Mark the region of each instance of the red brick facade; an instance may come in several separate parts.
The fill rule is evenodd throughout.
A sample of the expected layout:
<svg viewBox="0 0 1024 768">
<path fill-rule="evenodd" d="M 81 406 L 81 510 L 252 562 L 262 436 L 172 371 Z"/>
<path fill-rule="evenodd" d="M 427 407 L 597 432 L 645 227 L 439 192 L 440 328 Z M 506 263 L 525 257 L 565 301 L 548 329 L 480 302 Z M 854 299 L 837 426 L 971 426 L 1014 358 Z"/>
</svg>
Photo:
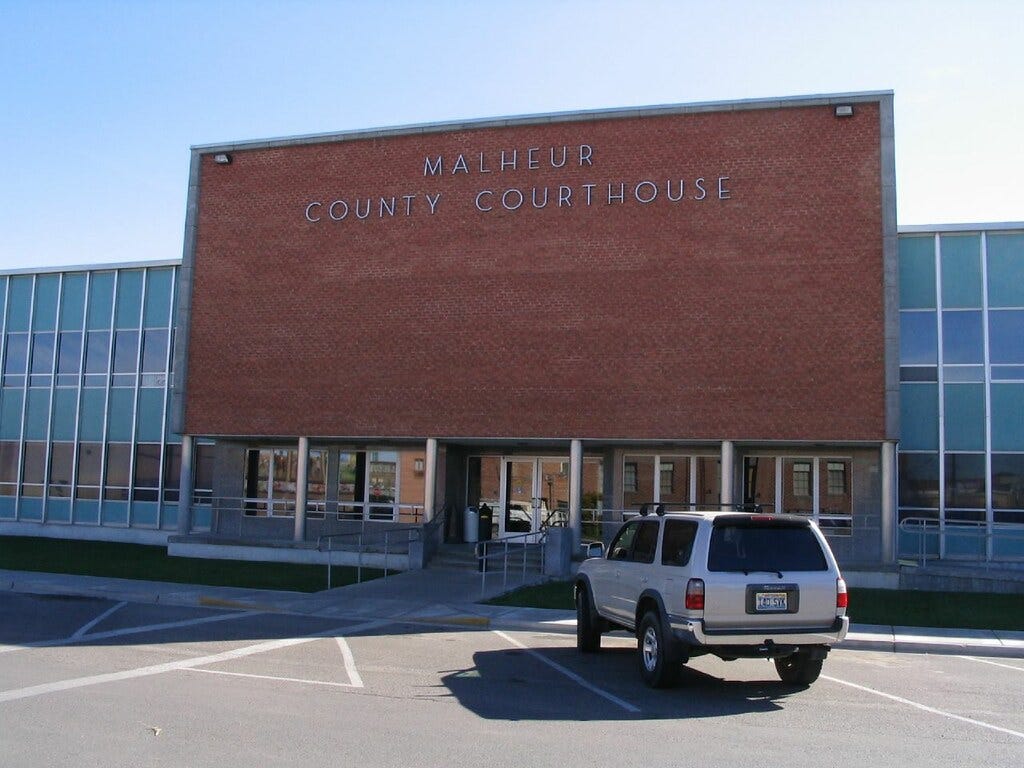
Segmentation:
<svg viewBox="0 0 1024 768">
<path fill-rule="evenodd" d="M 201 155 L 184 431 L 198 435 L 686 439 L 875 440 L 885 439 L 885 373 L 880 109 L 877 103 L 857 103 L 854 117 L 838 119 L 832 106 L 795 106 L 520 124 L 235 150 L 230 165 L 215 165 L 212 152 Z M 517 211 L 502 208 L 502 194 L 512 188 L 525 194 Z M 443 156 L 443 175 L 429 175 L 424 165 Z M 516 150 L 516 169 L 500 169 L 502 150 L 507 164 Z M 609 183 L 617 196 L 621 182 L 625 200 L 609 202 Z M 504 198 L 514 208 L 518 192 Z"/>
</svg>

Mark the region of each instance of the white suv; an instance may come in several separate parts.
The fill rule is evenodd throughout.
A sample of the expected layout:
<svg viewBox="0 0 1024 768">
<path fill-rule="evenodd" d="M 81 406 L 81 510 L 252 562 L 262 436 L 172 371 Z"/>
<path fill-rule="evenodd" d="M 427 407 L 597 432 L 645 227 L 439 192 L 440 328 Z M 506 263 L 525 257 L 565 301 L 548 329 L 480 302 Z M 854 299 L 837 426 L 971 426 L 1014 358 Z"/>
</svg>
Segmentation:
<svg viewBox="0 0 1024 768">
<path fill-rule="evenodd" d="M 651 687 L 667 687 L 677 683 L 682 665 L 692 657 L 709 653 L 730 661 L 740 657 L 773 659 L 780 678 L 787 683 L 808 685 L 817 679 L 830 647 L 843 639 L 848 631 L 846 586 L 827 541 L 812 521 L 798 516 L 725 512 L 665 513 L 662 504 L 651 517 L 645 504 L 640 516 L 623 524 L 604 556 L 583 561 L 575 581 L 578 650 L 585 653 L 599 651 L 602 632 L 621 628 L 637 635 L 640 675 Z"/>
</svg>

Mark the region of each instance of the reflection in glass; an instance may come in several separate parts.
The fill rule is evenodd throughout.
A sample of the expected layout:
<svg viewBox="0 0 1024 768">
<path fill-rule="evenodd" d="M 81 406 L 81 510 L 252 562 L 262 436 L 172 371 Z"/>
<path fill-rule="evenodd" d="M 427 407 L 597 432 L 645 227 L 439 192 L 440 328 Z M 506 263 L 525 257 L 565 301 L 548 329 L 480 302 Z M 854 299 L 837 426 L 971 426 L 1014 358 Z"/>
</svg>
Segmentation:
<svg viewBox="0 0 1024 768">
<path fill-rule="evenodd" d="M 744 505 L 763 505 L 768 507 L 768 511 L 774 511 L 776 491 L 776 476 L 775 465 L 776 459 L 772 457 L 745 457 L 744 462 Z"/>
<path fill-rule="evenodd" d="M 962 454 L 946 453 L 945 458 L 945 504 L 948 512 L 950 508 L 984 509 L 986 501 L 986 475 L 984 454 Z"/>
<path fill-rule="evenodd" d="M 991 481 L 992 487 L 992 504 L 994 509 L 1013 509 L 1024 510 L 1024 454 L 1004 454 L 992 453 Z"/>
<path fill-rule="evenodd" d="M 900 312 L 900 365 L 935 365 L 937 361 L 937 314 L 933 312 Z"/>
<path fill-rule="evenodd" d="M 982 363 L 984 359 L 984 339 L 981 311 L 943 311 L 943 360 L 944 364 L 973 363 Z"/>
<path fill-rule="evenodd" d="M 990 362 L 994 364 L 1024 364 L 1024 310 L 991 310 L 989 314 L 989 328 Z"/>
<path fill-rule="evenodd" d="M 939 488 L 939 471 L 938 454 L 930 453 L 915 454 L 901 453 L 899 457 L 899 506 L 914 507 L 938 508 Z"/>
</svg>

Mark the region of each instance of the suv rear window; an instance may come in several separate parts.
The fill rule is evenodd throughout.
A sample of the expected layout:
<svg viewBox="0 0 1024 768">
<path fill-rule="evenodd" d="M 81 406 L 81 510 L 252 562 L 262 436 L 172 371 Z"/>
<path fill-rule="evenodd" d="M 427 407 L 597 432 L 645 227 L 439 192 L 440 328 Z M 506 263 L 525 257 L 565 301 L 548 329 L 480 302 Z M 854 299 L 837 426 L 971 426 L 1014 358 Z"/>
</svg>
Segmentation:
<svg viewBox="0 0 1024 768">
<path fill-rule="evenodd" d="M 818 571 L 827 570 L 827 563 L 819 543 L 809 526 L 744 520 L 715 524 L 712 531 L 708 560 L 708 571 L 732 572 L 779 571 Z"/>
</svg>

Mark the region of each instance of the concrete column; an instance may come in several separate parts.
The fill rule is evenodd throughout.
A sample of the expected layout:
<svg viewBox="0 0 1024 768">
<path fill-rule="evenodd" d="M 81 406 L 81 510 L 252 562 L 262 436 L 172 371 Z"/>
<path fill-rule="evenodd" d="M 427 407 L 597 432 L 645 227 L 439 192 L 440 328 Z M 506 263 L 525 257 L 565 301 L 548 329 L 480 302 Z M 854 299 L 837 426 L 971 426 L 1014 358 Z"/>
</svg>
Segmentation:
<svg viewBox="0 0 1024 768">
<path fill-rule="evenodd" d="M 896 554 L 895 539 L 897 524 L 896 518 L 897 498 L 896 478 L 897 472 L 896 443 L 892 441 L 882 442 L 881 451 L 881 519 L 880 523 L 881 531 L 881 558 L 883 563 L 890 564 L 896 562 Z"/>
<path fill-rule="evenodd" d="M 437 485 L 437 467 L 438 445 L 437 438 L 428 438 L 426 442 L 424 470 L 424 523 L 434 520 Z"/>
<path fill-rule="evenodd" d="M 180 475 L 179 480 L 178 527 L 178 535 L 188 535 L 191 529 L 192 519 L 193 468 L 194 438 L 190 435 L 182 435 Z"/>
<path fill-rule="evenodd" d="M 583 453 L 581 440 L 576 439 L 571 441 L 570 448 L 569 493 L 569 526 L 571 533 L 573 554 L 579 552 L 582 534 L 582 493 L 583 471 Z"/>
<path fill-rule="evenodd" d="M 308 476 L 309 442 L 308 437 L 300 437 L 298 444 L 294 528 L 294 542 L 301 542 L 305 540 L 306 526 L 306 511 L 308 495 Z"/>
<path fill-rule="evenodd" d="M 727 440 L 722 442 L 721 449 L 721 505 L 723 509 L 730 508 L 734 503 L 733 493 L 734 479 L 735 448 L 733 442 Z"/>
</svg>

